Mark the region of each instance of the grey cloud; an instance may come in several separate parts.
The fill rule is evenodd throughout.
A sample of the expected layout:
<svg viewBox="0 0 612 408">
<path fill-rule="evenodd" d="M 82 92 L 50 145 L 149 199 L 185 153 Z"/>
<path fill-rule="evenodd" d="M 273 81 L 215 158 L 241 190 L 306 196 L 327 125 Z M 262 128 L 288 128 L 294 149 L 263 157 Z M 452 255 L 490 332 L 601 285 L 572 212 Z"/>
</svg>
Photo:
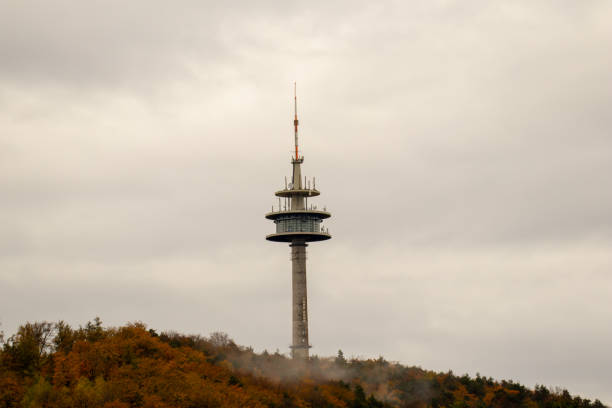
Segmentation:
<svg viewBox="0 0 612 408">
<path fill-rule="evenodd" d="M 167 74 L 183 71 L 192 54 L 196 53 L 201 56 L 218 55 L 221 48 L 215 31 L 219 21 L 218 11 L 213 7 L 195 10 L 189 5 L 170 7 L 161 2 L 87 2 L 61 1 L 52 3 L 31 1 L 4 5 L 2 16 L 2 42 L 0 46 L 4 62 L 2 71 L 5 76 L 27 80 L 75 83 L 84 86 L 88 84 L 116 84 L 126 86 L 141 76 L 169 80 Z"/>
</svg>

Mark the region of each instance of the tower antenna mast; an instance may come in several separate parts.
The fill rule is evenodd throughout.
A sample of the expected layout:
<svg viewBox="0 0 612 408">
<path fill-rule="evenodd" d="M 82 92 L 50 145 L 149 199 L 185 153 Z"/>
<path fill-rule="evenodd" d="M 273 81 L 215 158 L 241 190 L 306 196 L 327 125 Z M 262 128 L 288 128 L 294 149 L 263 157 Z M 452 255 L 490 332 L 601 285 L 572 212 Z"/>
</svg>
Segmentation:
<svg viewBox="0 0 612 408">
<path fill-rule="evenodd" d="M 298 126 L 297 105 L 297 103 L 296 82 L 294 82 L 294 111 L 295 115 L 294 120 L 294 128 L 295 150 L 295 158 L 296 162 L 299 158 L 298 153 Z"/>
</svg>

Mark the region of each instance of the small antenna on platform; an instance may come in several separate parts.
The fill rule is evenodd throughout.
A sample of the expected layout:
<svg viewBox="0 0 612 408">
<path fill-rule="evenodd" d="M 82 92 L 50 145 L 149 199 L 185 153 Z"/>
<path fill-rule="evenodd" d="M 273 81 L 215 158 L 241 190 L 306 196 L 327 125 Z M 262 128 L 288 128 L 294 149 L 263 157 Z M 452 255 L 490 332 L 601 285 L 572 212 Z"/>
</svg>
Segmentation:
<svg viewBox="0 0 612 408">
<path fill-rule="evenodd" d="M 294 82 L 294 111 L 295 115 L 294 120 L 294 126 L 295 148 L 295 160 L 297 161 L 299 157 L 298 156 L 298 126 L 297 105 L 297 103 L 296 82 Z"/>
</svg>

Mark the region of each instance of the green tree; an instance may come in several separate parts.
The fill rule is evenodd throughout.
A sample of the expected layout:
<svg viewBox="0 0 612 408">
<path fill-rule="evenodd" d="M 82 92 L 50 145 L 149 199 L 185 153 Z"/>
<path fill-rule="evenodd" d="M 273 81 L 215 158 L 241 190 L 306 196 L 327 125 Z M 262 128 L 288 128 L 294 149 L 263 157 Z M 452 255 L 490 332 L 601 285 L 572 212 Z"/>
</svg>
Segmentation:
<svg viewBox="0 0 612 408">
<path fill-rule="evenodd" d="M 52 342 L 55 331 L 55 325 L 48 322 L 41 322 L 39 323 L 27 323 L 19 328 L 17 333 L 9 338 L 4 345 L 4 352 L 8 358 L 8 363 L 11 368 L 22 375 L 30 376 L 39 370 L 47 354 L 52 348 Z"/>
<path fill-rule="evenodd" d="M 343 350 L 338 350 L 337 356 L 335 359 L 335 364 L 342 367 L 346 366 L 347 362 L 343 352 L 341 351 Z"/>
</svg>

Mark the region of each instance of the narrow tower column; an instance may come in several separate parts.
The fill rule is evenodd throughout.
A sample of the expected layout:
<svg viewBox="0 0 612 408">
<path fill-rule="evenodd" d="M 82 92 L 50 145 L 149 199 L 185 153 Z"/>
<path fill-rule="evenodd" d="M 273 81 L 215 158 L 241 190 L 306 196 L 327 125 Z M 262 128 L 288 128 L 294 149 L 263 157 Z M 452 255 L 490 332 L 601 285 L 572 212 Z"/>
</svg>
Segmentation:
<svg viewBox="0 0 612 408">
<path fill-rule="evenodd" d="M 307 300 L 306 261 L 306 248 L 307 244 L 302 240 L 295 240 L 291 243 L 292 275 L 292 299 L 293 343 L 291 347 L 293 358 L 305 359 L 309 359 L 308 323 Z"/>
</svg>

